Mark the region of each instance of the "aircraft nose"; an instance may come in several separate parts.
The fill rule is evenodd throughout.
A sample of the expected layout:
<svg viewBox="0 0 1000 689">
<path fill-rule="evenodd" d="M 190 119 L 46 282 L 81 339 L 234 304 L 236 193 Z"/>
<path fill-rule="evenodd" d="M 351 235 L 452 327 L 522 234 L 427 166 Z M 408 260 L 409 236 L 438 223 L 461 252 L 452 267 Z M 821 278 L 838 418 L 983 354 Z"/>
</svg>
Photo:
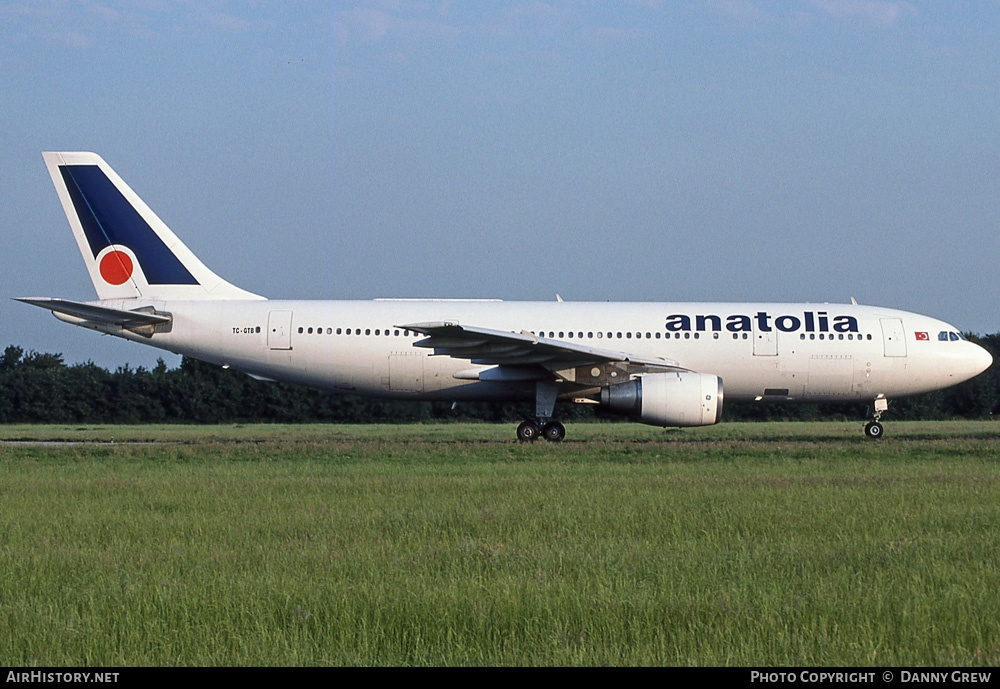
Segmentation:
<svg viewBox="0 0 1000 689">
<path fill-rule="evenodd" d="M 969 357 L 969 361 L 973 370 L 971 376 L 978 375 L 990 367 L 993 362 L 993 356 L 984 348 L 978 345 L 973 344 L 974 350 Z"/>
</svg>

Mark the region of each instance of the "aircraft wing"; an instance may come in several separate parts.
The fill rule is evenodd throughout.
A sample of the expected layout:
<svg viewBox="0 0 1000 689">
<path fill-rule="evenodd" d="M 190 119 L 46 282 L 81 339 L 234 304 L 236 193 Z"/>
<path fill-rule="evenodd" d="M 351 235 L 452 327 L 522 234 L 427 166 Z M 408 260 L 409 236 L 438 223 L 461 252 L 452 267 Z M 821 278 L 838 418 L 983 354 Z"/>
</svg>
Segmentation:
<svg viewBox="0 0 1000 689">
<path fill-rule="evenodd" d="M 415 341 L 414 346 L 434 349 L 434 354 L 469 360 L 474 364 L 508 366 L 540 366 L 552 371 L 605 363 L 623 363 L 674 371 L 687 371 L 678 362 L 663 358 L 637 357 L 622 351 L 596 348 L 563 340 L 540 337 L 526 331 L 516 332 L 496 330 L 447 322 L 430 322 L 396 326 L 427 335 L 426 339 Z"/>
<path fill-rule="evenodd" d="M 131 330 L 149 329 L 170 324 L 173 317 L 159 313 L 154 313 L 152 309 L 132 311 L 55 298 L 15 298 L 15 300 L 50 310 L 59 318 L 60 314 L 99 325 L 117 326 Z"/>
</svg>

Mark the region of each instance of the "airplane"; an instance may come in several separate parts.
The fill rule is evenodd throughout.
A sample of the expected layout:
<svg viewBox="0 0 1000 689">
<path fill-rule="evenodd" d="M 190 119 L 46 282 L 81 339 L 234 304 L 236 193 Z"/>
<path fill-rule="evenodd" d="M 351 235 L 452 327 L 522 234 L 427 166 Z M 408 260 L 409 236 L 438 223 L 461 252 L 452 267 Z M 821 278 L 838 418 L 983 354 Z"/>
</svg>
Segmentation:
<svg viewBox="0 0 1000 689">
<path fill-rule="evenodd" d="M 498 300 L 380 299 L 369 301 L 270 300 L 226 282 L 202 263 L 97 153 L 85 152 L 45 152 L 43 157 L 97 293 L 98 301 L 28 297 L 17 300 L 46 309 L 65 322 L 240 371 L 260 380 L 285 381 L 346 393 L 410 400 L 534 402 L 534 411 L 516 428 L 519 441 L 563 441 L 567 430 L 553 415 L 556 400 L 594 404 L 642 423 L 664 427 L 706 426 L 720 421 L 724 399 L 800 402 L 869 402 L 873 408 L 864 433 L 872 439 L 883 436 L 881 417 L 893 398 L 941 389 L 974 377 L 992 365 L 992 356 L 947 322 L 905 311 L 857 304 L 736 303 L 507 302 Z"/>
</svg>

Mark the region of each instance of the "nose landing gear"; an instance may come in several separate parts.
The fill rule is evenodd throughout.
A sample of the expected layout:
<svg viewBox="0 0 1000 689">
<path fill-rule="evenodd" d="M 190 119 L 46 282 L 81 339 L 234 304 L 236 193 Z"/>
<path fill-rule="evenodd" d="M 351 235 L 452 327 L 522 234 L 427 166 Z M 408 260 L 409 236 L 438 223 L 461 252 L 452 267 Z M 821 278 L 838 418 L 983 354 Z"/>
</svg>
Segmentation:
<svg viewBox="0 0 1000 689">
<path fill-rule="evenodd" d="M 884 430 L 882 424 L 877 421 L 871 421 L 865 425 L 864 431 L 866 436 L 873 439 L 877 439 L 882 437 Z"/>
<path fill-rule="evenodd" d="M 879 395 L 874 401 L 874 410 L 872 416 L 872 421 L 866 424 L 864 431 L 867 437 L 873 439 L 878 439 L 882 437 L 884 430 L 883 426 L 880 422 L 881 416 L 888 408 L 888 401 L 883 395 Z"/>
</svg>

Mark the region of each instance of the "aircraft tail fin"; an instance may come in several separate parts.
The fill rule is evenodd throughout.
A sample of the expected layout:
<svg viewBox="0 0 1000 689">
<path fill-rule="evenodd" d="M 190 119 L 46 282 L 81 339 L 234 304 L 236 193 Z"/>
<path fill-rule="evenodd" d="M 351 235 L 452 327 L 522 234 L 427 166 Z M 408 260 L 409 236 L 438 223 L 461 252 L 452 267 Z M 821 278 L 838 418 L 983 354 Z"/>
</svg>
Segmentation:
<svg viewBox="0 0 1000 689">
<path fill-rule="evenodd" d="M 111 168 L 99 155 L 88 152 L 44 152 L 43 157 L 99 298 L 103 300 L 136 298 L 197 300 L 204 299 L 264 299 L 260 296 L 232 285 L 207 268 Z"/>
</svg>

